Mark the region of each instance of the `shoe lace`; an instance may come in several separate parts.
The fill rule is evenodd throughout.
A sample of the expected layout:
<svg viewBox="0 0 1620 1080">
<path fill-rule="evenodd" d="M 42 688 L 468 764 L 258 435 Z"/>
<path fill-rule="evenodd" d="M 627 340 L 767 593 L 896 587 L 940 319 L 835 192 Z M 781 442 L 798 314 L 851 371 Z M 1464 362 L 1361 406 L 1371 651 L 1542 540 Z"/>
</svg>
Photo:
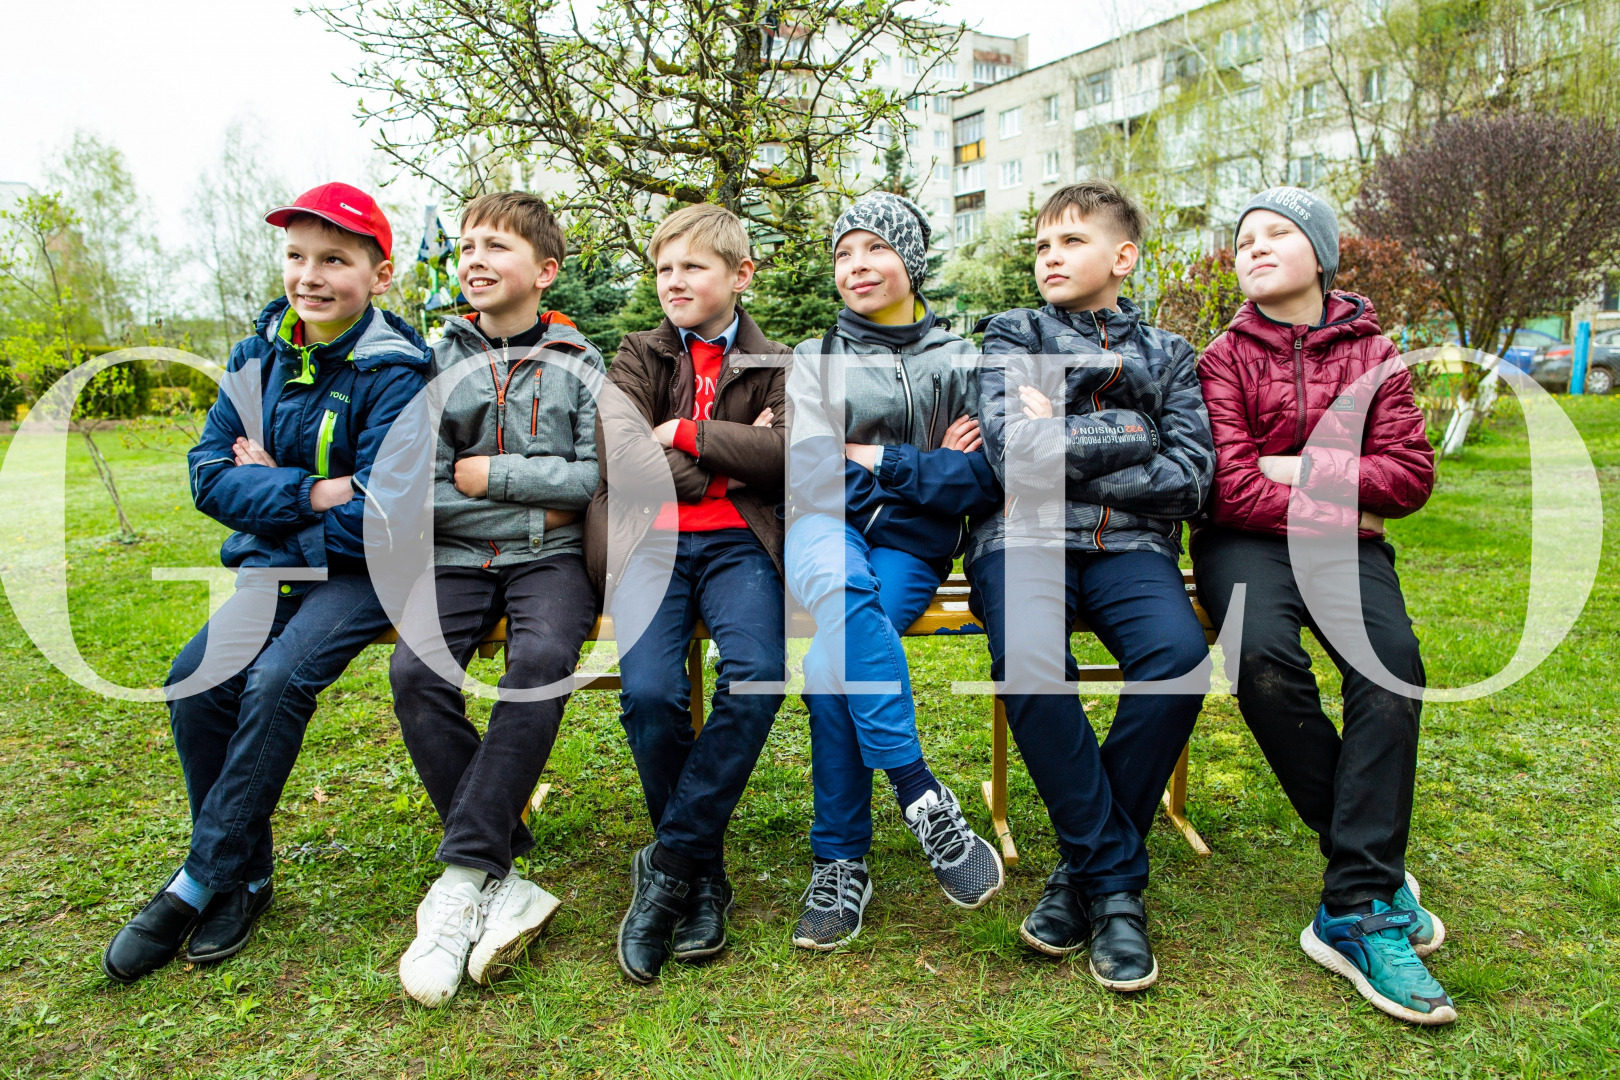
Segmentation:
<svg viewBox="0 0 1620 1080">
<path fill-rule="evenodd" d="M 940 801 L 925 809 L 914 824 L 914 832 L 935 869 L 955 864 L 966 854 L 973 836 L 955 800 L 942 796 Z"/>
<path fill-rule="evenodd" d="M 821 910 L 836 910 L 840 908 L 857 909 L 859 891 L 856 887 L 854 877 L 858 865 L 851 860 L 837 860 L 829 863 L 819 863 L 814 866 L 811 879 L 805 894 L 806 906 Z"/>
<path fill-rule="evenodd" d="M 470 940 L 476 940 L 481 924 L 479 906 L 474 902 L 442 896 L 434 903 L 432 919 L 429 926 L 429 935 L 436 939 L 449 939 L 464 936 Z"/>
</svg>

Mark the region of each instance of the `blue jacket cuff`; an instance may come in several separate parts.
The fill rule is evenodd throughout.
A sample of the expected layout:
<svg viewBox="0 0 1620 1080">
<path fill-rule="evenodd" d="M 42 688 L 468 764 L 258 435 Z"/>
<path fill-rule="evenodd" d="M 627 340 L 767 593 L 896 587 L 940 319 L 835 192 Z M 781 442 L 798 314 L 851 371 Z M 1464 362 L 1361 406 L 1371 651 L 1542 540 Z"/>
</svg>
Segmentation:
<svg viewBox="0 0 1620 1080">
<path fill-rule="evenodd" d="M 311 522 L 319 518 L 320 513 L 312 508 L 311 497 L 311 492 L 314 485 L 321 477 L 310 475 L 305 477 L 299 486 L 296 500 L 299 513 L 305 522 Z"/>
</svg>

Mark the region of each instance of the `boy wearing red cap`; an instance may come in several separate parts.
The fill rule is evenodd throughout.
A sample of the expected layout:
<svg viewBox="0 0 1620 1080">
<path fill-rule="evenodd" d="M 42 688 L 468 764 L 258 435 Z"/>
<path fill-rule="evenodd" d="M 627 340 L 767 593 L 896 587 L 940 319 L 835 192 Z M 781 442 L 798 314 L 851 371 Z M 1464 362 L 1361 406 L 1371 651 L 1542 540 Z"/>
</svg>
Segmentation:
<svg viewBox="0 0 1620 1080">
<path fill-rule="evenodd" d="M 265 307 L 252 336 L 233 348 L 222 390 L 187 461 L 196 508 L 234 530 L 221 549 L 222 562 L 239 570 L 237 592 L 178 654 L 168 680 L 171 726 L 194 819 L 187 860 L 143 909 L 118 932 L 102 956 L 103 971 L 114 980 L 129 983 L 167 964 L 185 947 L 188 962 L 218 961 L 239 951 L 273 896 L 270 818 L 293 766 L 318 696 L 389 623 L 366 572 L 363 544 L 364 491 L 371 467 L 391 423 L 423 386 L 432 357 L 425 343 L 404 321 L 371 305 L 392 283 L 391 230 L 374 200 L 354 187 L 332 182 L 267 215 L 266 222 L 285 229 L 284 296 Z"/>
</svg>

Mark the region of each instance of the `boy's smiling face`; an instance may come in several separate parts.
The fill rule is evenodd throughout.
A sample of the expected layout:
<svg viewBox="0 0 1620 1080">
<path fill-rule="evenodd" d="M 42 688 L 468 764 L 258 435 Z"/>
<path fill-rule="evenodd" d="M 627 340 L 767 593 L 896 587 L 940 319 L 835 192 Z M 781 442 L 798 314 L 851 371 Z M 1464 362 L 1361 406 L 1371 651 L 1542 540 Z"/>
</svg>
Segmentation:
<svg viewBox="0 0 1620 1080">
<path fill-rule="evenodd" d="M 392 278 L 392 263 L 386 260 L 374 265 L 358 235 L 303 218 L 289 223 L 286 230 L 283 278 L 285 293 L 296 314 L 306 323 L 306 340 L 313 344 L 334 340 L 363 314 L 372 297 L 386 293 Z"/>
<path fill-rule="evenodd" d="M 1236 242 L 1236 270 L 1241 290 L 1246 297 L 1263 306 L 1283 306 L 1316 293 L 1319 297 L 1321 267 L 1309 239 L 1292 220 L 1273 211 L 1256 209 L 1244 216 Z"/>
<path fill-rule="evenodd" d="M 836 287 L 846 305 L 855 313 L 876 322 L 900 325 L 914 321 L 915 300 L 908 272 L 901 257 L 888 242 L 870 231 L 857 229 L 846 233 L 838 239 L 833 255 Z"/>
<path fill-rule="evenodd" d="M 1138 257 L 1137 245 L 1120 235 L 1113 222 L 1101 215 L 1084 217 L 1069 208 L 1061 216 L 1038 225 L 1035 241 L 1034 273 L 1039 291 L 1045 301 L 1065 310 L 1081 311 L 1117 307 L 1120 285 L 1133 269 Z"/>
<path fill-rule="evenodd" d="M 747 289 L 754 275 L 754 263 L 746 258 L 734 269 L 716 252 L 701 244 L 694 244 L 690 233 L 669 239 L 661 244 L 654 260 L 657 292 L 662 310 L 677 328 L 693 331 L 707 341 L 725 332 L 734 317 L 738 295 Z"/>
<path fill-rule="evenodd" d="M 531 243 L 521 235 L 494 221 L 484 220 L 463 228 L 459 243 L 457 274 L 463 295 L 480 315 L 480 326 L 497 336 L 509 337 L 529 329 L 537 318 L 540 298 L 556 279 L 559 269 L 555 258 L 540 259 Z"/>
</svg>

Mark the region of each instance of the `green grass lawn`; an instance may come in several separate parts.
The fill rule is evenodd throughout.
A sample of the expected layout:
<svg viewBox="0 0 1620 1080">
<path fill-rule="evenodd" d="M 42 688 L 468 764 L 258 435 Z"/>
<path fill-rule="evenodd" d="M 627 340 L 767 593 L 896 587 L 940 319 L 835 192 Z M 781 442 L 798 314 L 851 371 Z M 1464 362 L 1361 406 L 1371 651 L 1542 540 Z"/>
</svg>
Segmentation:
<svg viewBox="0 0 1620 1080">
<path fill-rule="evenodd" d="M 1456 999 L 1461 1019 L 1444 1031 L 1418 1031 L 1382 1016 L 1301 953 L 1296 941 L 1318 894 L 1321 861 L 1227 697 L 1210 697 L 1193 740 L 1190 816 L 1215 853 L 1200 860 L 1162 819 L 1151 834 L 1150 926 L 1163 974 L 1151 991 L 1121 998 L 1094 985 L 1084 963 L 1037 959 L 1015 937 L 1056 855 L 1049 824 L 1019 761 L 1011 769 L 1012 826 L 1024 858 L 986 909 L 963 913 L 944 900 L 885 792 L 872 862 L 877 888 L 862 938 L 830 957 L 795 951 L 787 938 L 807 874 L 811 806 L 805 709 L 790 698 L 733 824 L 728 851 L 739 898 L 730 950 L 707 967 L 672 966 L 657 987 L 633 987 L 617 971 L 612 940 L 627 897 L 627 862 L 650 830 L 610 692 L 576 695 L 547 773 L 554 785 L 526 871 L 566 902 L 528 961 L 492 990 L 469 987 L 435 1013 L 404 1000 L 395 971 L 429 880 L 439 827 L 396 733 L 382 648 L 369 650 L 323 698 L 276 818 L 278 901 L 243 955 L 208 969 L 177 964 L 131 988 L 110 985 L 96 962 L 103 944 L 184 856 L 189 818 L 163 706 L 102 700 L 57 674 L 28 641 L 7 606 L 0 619 L 0 1075 L 21 1077 L 994 1076 L 1620 1076 L 1620 734 L 1615 701 L 1620 580 L 1620 399 L 1563 399 L 1600 468 L 1609 525 L 1600 581 L 1571 637 L 1529 677 L 1487 700 L 1426 708 L 1410 865 L 1450 934 L 1430 966 Z M 215 564 L 222 529 L 190 509 L 181 457 L 104 440 L 142 543 L 116 545 L 111 508 L 80 445 L 69 448 L 69 572 L 77 643 L 96 670 L 124 685 L 159 685 L 172 657 L 208 613 L 204 584 L 152 582 L 150 568 Z M 1433 685 L 1461 685 L 1490 675 L 1513 653 L 1524 607 L 1529 523 L 1527 447 L 1511 415 L 1442 473 L 1429 508 L 1391 529 Z M 949 694 L 950 680 L 989 678 L 982 638 L 910 643 L 924 742 L 940 774 L 965 794 L 988 774 L 988 701 Z M 1102 727 L 1112 714 L 1106 696 L 1091 711 Z M 1338 681 L 1317 649 L 1326 694 Z M 493 682 L 499 661 L 475 669 Z"/>
</svg>

